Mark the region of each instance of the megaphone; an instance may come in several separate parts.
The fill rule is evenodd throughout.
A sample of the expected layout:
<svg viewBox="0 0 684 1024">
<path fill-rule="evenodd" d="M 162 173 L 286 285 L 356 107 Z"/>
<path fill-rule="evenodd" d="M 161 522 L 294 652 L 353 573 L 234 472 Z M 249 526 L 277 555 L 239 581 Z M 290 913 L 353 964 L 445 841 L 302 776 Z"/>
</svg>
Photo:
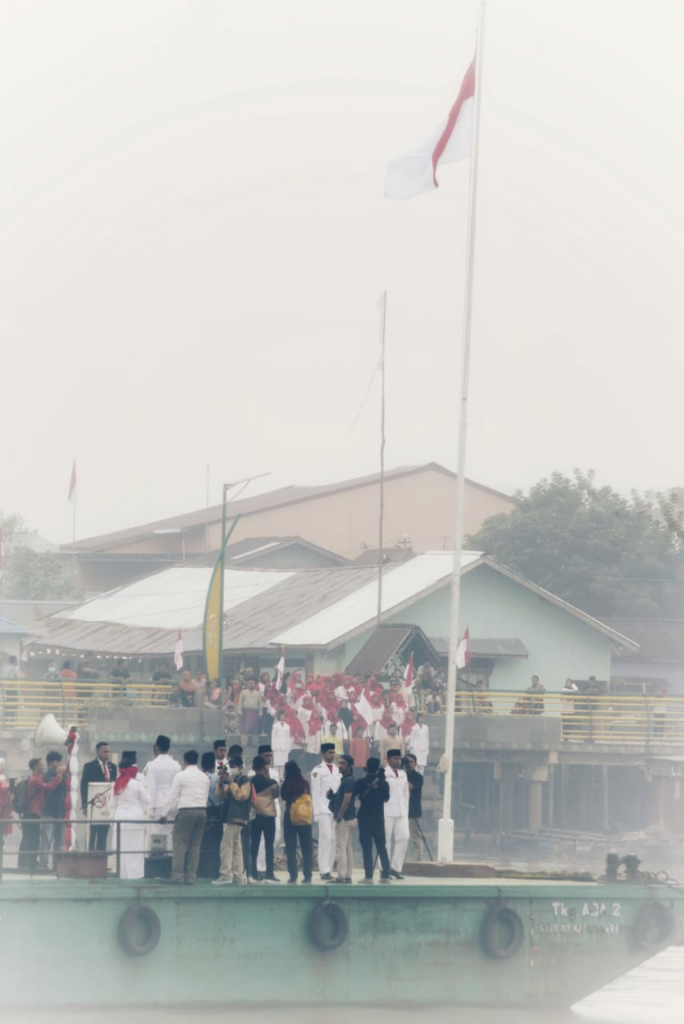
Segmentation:
<svg viewBox="0 0 684 1024">
<path fill-rule="evenodd" d="M 69 733 L 59 725 L 54 715 L 50 713 L 41 720 L 36 729 L 33 740 L 35 747 L 46 746 L 65 745 Z"/>
</svg>

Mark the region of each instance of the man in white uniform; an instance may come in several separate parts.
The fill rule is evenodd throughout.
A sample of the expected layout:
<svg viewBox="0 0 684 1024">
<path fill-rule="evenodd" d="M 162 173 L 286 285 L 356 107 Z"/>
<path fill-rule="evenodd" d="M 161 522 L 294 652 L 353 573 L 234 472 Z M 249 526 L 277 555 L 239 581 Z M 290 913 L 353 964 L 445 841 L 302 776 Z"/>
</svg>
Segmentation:
<svg viewBox="0 0 684 1024">
<path fill-rule="evenodd" d="M 321 748 L 322 761 L 311 773 L 311 791 L 314 819 L 318 824 L 318 864 L 322 881 L 332 881 L 332 870 L 335 849 L 334 820 L 329 807 L 329 791 L 336 792 L 340 785 L 341 777 L 339 769 L 335 764 L 335 743 L 322 743 Z"/>
<path fill-rule="evenodd" d="M 416 758 L 418 770 L 421 774 L 424 774 L 428 759 L 429 753 L 429 730 L 428 726 L 424 724 L 424 717 L 421 713 L 416 716 L 416 724 L 412 727 L 409 737 L 408 749 Z"/>
<path fill-rule="evenodd" d="M 169 737 L 159 734 L 154 745 L 154 759 L 148 762 L 143 773 L 150 800 L 150 816 L 155 819 L 160 818 L 169 799 L 174 778 L 181 769 L 180 764 L 171 757 L 169 753 L 171 743 Z M 149 835 L 161 834 L 166 837 L 166 849 L 171 852 L 173 824 L 151 824 L 149 828 Z"/>
<path fill-rule="evenodd" d="M 400 768 L 402 759 L 400 750 L 395 748 L 388 751 L 387 755 L 386 780 L 389 784 L 390 798 L 384 805 L 385 827 L 387 849 L 390 859 L 390 877 L 401 880 L 405 877 L 401 874 L 410 836 L 408 819 L 409 805 L 409 787 L 406 773 Z"/>
<path fill-rule="evenodd" d="M 286 713 L 283 711 L 279 711 L 276 716 L 276 720 L 273 725 L 271 739 L 271 744 L 273 751 L 273 765 L 280 772 L 289 758 L 290 752 L 292 745 L 291 731 L 289 726 L 286 721 Z"/>
</svg>

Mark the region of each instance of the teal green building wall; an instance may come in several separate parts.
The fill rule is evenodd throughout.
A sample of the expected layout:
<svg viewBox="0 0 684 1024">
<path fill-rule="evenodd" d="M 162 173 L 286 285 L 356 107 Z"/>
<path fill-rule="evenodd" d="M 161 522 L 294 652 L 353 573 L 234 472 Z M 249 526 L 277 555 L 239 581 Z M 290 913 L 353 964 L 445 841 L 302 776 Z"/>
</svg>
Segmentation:
<svg viewBox="0 0 684 1024">
<path fill-rule="evenodd" d="M 520 639 L 530 654 L 528 658 L 497 659 L 490 683 L 492 689 L 521 690 L 530 685 L 531 676 L 536 673 L 549 691 L 559 691 L 566 677 L 585 679 L 592 675 L 603 680 L 610 678 L 611 644 L 608 637 L 516 582 L 486 566 L 480 566 L 462 577 L 460 633 L 468 627 L 472 638 Z M 450 588 L 448 584 L 384 621 L 391 623 L 406 623 L 420 626 L 429 637 L 447 637 L 449 633 Z M 320 661 L 322 671 L 341 670 L 355 656 L 372 633 L 372 629 L 349 640 L 345 646 L 327 653 Z"/>
</svg>

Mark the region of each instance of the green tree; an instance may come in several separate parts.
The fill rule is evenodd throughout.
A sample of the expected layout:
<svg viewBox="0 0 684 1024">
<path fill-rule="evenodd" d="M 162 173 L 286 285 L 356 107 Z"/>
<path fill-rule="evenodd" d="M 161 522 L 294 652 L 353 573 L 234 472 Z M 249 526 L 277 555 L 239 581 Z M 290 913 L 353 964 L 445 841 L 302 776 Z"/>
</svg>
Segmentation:
<svg viewBox="0 0 684 1024">
<path fill-rule="evenodd" d="M 485 552 L 541 586 L 591 614 L 600 617 L 680 617 L 684 615 L 684 553 L 672 518 L 635 491 L 628 500 L 609 487 L 596 487 L 594 474 L 576 470 L 572 478 L 556 473 L 534 485 L 527 493 L 516 493 L 517 504 L 512 512 L 486 520 L 479 532 L 468 538 L 468 547 Z"/>
<path fill-rule="evenodd" d="M 76 599 L 80 596 L 76 581 L 75 565 L 67 558 L 55 552 L 35 550 L 30 541 L 31 536 L 22 517 L 17 515 L 0 516 L 0 523 L 3 533 L 4 557 L 4 594 L 7 599 L 44 600 Z"/>
</svg>

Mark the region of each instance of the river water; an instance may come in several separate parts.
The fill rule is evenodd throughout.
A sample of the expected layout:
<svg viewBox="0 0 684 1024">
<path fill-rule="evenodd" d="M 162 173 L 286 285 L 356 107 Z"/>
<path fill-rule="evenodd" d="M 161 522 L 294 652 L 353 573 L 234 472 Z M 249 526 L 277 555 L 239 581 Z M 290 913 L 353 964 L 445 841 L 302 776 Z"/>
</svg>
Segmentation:
<svg viewBox="0 0 684 1024">
<path fill-rule="evenodd" d="M 360 1024 L 369 1020 L 376 1024 L 442 1024 L 681 1024 L 684 1020 L 684 947 L 665 952 L 566 1012 L 523 1010 L 477 1010 L 471 1009 L 415 1011 L 353 1008 L 315 1009 L 281 1011 L 260 1009 L 252 1015 L 259 1024 Z M 171 1024 L 226 1021 L 226 1010 L 205 1010 L 175 1008 L 154 1010 L 104 1009 L 83 1011 L 17 1012 L 12 1014 L 12 1024 L 43 1024 L 48 1018 L 51 1024 L 76 1024 L 96 1021 L 100 1024 Z M 244 1020 L 248 1015 L 243 1012 L 238 1015 Z"/>
</svg>

